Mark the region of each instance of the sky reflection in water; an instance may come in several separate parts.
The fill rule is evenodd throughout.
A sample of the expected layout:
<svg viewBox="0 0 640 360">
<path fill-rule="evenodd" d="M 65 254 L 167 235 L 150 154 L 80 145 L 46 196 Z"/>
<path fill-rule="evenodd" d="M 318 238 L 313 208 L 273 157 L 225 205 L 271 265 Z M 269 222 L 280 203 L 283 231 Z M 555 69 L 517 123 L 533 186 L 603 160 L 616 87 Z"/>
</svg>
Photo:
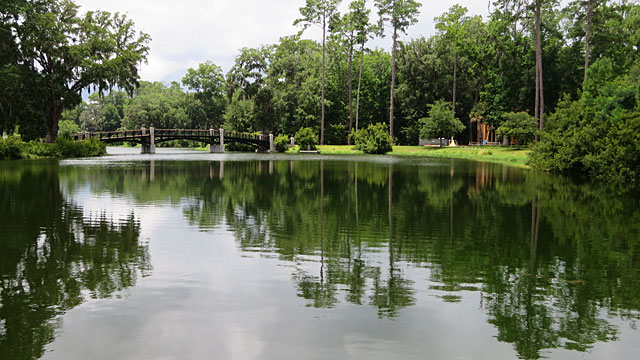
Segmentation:
<svg viewBox="0 0 640 360">
<path fill-rule="evenodd" d="M 496 358 L 628 358 L 640 351 L 640 337 L 635 328 L 640 306 L 640 208 L 639 193 L 496 165 L 453 161 L 408 161 L 395 158 L 323 158 L 258 155 L 160 154 L 154 158 L 131 154 L 129 148 L 114 156 L 93 160 L 0 163 L 1 237 L 0 358 L 24 359 L 113 358 L 277 358 Z"/>
</svg>

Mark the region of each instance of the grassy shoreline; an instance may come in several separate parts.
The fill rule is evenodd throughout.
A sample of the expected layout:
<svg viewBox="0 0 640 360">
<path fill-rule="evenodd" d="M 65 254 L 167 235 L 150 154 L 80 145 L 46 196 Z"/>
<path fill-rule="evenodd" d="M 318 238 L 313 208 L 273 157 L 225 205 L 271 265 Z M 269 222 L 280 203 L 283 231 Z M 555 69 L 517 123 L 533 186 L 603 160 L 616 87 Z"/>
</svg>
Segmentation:
<svg viewBox="0 0 640 360">
<path fill-rule="evenodd" d="M 387 153 L 387 155 L 408 157 L 421 157 L 461 159 L 499 163 L 514 166 L 525 168 L 530 168 L 527 164 L 530 150 L 526 149 L 516 149 L 508 147 L 494 146 L 489 146 L 485 145 L 482 146 L 434 147 L 412 146 L 394 146 L 392 152 Z M 325 146 L 318 146 L 319 153 L 327 155 L 365 155 L 362 151 L 353 150 L 353 146 L 343 145 L 323 145 Z"/>
</svg>

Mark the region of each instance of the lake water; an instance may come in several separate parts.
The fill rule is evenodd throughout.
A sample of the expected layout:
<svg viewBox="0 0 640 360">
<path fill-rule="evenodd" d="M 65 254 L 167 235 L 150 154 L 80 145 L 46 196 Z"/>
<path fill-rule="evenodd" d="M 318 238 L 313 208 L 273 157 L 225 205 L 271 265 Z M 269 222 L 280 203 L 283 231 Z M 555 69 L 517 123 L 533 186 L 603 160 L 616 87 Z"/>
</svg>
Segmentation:
<svg viewBox="0 0 640 360">
<path fill-rule="evenodd" d="M 210 154 L 186 150 L 160 149 L 157 155 L 138 155 L 139 149 L 110 148 L 110 156 L 97 159 L 0 162 L 0 359 L 514 359 L 630 359 L 640 354 L 640 193 L 623 185 L 601 184 L 493 164 L 461 161 L 383 157 L 338 157 L 253 154 Z"/>
</svg>

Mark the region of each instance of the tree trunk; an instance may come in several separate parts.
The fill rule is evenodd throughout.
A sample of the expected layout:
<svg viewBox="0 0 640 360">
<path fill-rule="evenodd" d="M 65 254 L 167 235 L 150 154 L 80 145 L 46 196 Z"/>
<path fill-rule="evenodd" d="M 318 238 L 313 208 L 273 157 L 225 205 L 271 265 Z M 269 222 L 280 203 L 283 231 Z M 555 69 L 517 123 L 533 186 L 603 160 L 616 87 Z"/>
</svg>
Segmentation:
<svg viewBox="0 0 640 360">
<path fill-rule="evenodd" d="M 541 132 L 544 128 L 544 97 L 543 82 L 542 51 L 541 28 L 541 0 L 536 0 L 535 5 L 535 26 L 536 48 L 536 84 L 535 89 L 536 93 L 535 98 L 535 108 L 534 110 L 536 121 L 537 119 Z M 536 140 L 539 140 L 539 136 L 536 136 Z"/>
<path fill-rule="evenodd" d="M 349 78 L 348 82 L 349 102 L 349 134 L 351 133 L 353 125 L 353 96 L 352 92 L 353 64 L 353 42 L 354 44 L 353 37 L 353 30 L 352 32 L 352 36 L 349 43 Z M 352 138 L 348 137 L 348 145 L 351 145 L 351 139 Z"/>
<path fill-rule="evenodd" d="M 498 56 L 498 64 L 500 73 L 500 77 L 501 89 L 504 90 L 504 74 L 502 60 L 502 53 L 503 52 L 499 51 Z"/>
<path fill-rule="evenodd" d="M 393 36 L 392 59 L 391 85 L 390 96 L 390 123 L 389 121 L 390 129 L 390 135 L 393 140 L 393 136 L 394 122 L 393 124 L 394 116 L 394 92 L 396 73 L 396 57 L 397 35 L 397 28 L 394 28 Z"/>
<path fill-rule="evenodd" d="M 452 109 L 455 117 L 456 105 L 456 96 L 457 76 L 458 55 L 458 53 L 456 49 L 454 64 L 453 82 Z"/>
<path fill-rule="evenodd" d="M 593 4 L 593 0 L 589 0 L 588 3 L 587 15 L 587 19 L 585 27 L 585 59 L 584 78 L 584 82 L 586 82 L 588 77 L 588 73 L 590 54 L 590 35 L 592 23 Z"/>
<path fill-rule="evenodd" d="M 47 143 L 51 143 L 55 141 L 57 137 L 59 126 L 59 122 L 61 117 L 62 111 L 62 106 L 59 101 L 53 100 L 51 99 L 46 111 L 47 131 L 45 140 Z"/>
<path fill-rule="evenodd" d="M 539 105 L 539 127 L 540 131 L 544 131 L 544 97 L 543 78 L 542 55 L 541 25 L 541 4 L 542 0 L 537 0 L 536 3 L 536 60 L 538 73 Z"/>
<path fill-rule="evenodd" d="M 323 28 L 322 51 L 322 68 L 321 91 L 321 126 L 320 145 L 324 145 L 324 135 L 325 113 L 325 60 L 326 26 L 326 17 L 323 17 Z"/>
<path fill-rule="evenodd" d="M 537 123 L 539 124 L 539 94 L 540 96 L 539 87 L 539 71 L 537 62 L 537 58 L 536 56 L 535 73 L 535 94 L 534 113 L 534 117 Z M 538 136 L 536 136 L 537 141 L 538 140 Z"/>
<path fill-rule="evenodd" d="M 358 85 L 356 99 L 356 104 L 355 125 L 355 130 L 358 131 L 359 111 L 360 94 L 361 88 L 362 75 L 364 58 L 364 47 L 365 45 L 364 40 L 361 45 L 361 54 L 360 65 L 358 81 Z"/>
</svg>

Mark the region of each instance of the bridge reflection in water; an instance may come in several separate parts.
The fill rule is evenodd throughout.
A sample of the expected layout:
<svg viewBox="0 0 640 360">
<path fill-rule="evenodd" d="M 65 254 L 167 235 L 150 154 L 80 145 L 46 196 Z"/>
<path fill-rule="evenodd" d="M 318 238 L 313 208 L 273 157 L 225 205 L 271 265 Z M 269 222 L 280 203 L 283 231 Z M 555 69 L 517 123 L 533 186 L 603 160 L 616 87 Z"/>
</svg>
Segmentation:
<svg viewBox="0 0 640 360">
<path fill-rule="evenodd" d="M 225 147 L 225 142 L 230 143 L 239 143 L 254 146 L 260 151 L 264 151 L 275 152 L 273 133 L 267 135 L 261 134 L 254 134 L 231 131 L 225 132 L 225 129 L 155 129 L 153 126 L 148 129 L 144 127 L 138 130 L 129 130 L 105 132 L 82 132 L 73 137 L 77 140 L 85 140 L 94 139 L 106 143 L 118 143 L 127 142 L 141 145 L 141 153 L 146 154 L 155 154 L 156 150 L 156 144 L 169 141 L 178 140 L 189 140 L 196 141 L 208 144 L 210 153 L 224 153 Z"/>
</svg>

